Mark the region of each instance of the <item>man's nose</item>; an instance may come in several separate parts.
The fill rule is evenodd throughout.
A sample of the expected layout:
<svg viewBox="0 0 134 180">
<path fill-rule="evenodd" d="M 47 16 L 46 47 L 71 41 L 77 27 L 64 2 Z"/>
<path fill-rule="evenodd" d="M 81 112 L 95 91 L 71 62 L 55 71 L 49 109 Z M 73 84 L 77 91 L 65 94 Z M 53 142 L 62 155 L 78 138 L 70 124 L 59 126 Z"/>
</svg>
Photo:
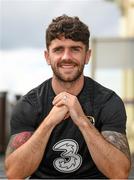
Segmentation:
<svg viewBox="0 0 134 180">
<path fill-rule="evenodd" d="M 64 51 L 62 58 L 63 59 L 68 60 L 66 59 L 71 59 L 71 54 L 70 49 L 69 51 L 68 49 Z"/>
</svg>

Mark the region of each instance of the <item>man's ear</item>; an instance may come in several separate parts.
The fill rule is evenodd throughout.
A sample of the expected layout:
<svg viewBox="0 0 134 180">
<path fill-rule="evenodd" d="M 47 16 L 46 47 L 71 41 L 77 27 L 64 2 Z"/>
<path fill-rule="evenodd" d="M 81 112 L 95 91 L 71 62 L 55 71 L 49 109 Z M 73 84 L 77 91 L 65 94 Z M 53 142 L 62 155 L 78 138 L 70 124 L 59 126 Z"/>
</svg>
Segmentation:
<svg viewBox="0 0 134 180">
<path fill-rule="evenodd" d="M 49 53 L 46 49 L 44 52 L 44 56 L 48 65 L 50 65 L 50 62 Z"/>
<path fill-rule="evenodd" d="M 88 64 L 91 56 L 91 49 L 88 49 L 86 53 L 88 53 L 86 55 L 85 64 Z"/>
</svg>

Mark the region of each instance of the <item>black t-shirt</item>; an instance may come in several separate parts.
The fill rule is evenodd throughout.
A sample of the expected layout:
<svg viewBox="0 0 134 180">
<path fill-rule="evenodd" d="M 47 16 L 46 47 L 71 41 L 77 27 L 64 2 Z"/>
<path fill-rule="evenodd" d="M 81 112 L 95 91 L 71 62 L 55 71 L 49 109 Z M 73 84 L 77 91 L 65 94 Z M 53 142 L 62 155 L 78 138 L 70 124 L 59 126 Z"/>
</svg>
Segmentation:
<svg viewBox="0 0 134 180">
<path fill-rule="evenodd" d="M 98 169 L 95 164 L 90 154 L 84 139 L 79 129 L 73 122 L 70 117 L 56 126 L 51 135 L 46 148 L 44 156 L 39 166 L 35 172 L 30 177 L 39 179 L 41 178 L 46 179 L 58 178 L 56 179 L 67 179 L 71 178 L 80 179 L 95 179 L 106 178 Z M 114 131 L 122 133 L 125 133 L 126 127 L 126 115 L 124 105 L 122 101 L 116 93 L 104 87 L 95 81 L 88 77 L 84 77 L 84 84 L 83 88 L 77 97 L 81 105 L 86 116 L 93 116 L 95 119 L 95 127 L 100 131 Z M 11 135 L 26 131 L 35 131 L 38 127 L 44 118 L 46 117 L 53 107 L 52 102 L 55 96 L 56 96 L 52 88 L 51 83 L 52 79 L 48 79 L 39 86 L 32 90 L 27 94 L 21 98 L 21 99 L 16 105 L 12 114 L 11 123 Z"/>
</svg>

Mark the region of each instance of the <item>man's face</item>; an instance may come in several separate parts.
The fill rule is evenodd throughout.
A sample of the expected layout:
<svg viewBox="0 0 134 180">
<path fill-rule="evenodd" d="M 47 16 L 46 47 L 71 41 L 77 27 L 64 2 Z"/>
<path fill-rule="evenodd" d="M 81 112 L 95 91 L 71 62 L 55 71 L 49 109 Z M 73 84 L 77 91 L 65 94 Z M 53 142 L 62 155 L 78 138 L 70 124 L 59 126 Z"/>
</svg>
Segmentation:
<svg viewBox="0 0 134 180">
<path fill-rule="evenodd" d="M 70 39 L 66 39 L 63 37 L 60 39 L 53 39 L 49 47 L 49 51 L 47 52 L 46 52 L 45 56 L 47 60 L 48 64 L 50 64 L 53 71 L 55 77 L 60 80 L 64 82 L 72 82 L 78 79 L 83 73 L 84 65 L 88 63 L 89 58 L 90 54 L 90 51 L 86 51 L 85 45 L 81 42 L 77 42 Z"/>
</svg>

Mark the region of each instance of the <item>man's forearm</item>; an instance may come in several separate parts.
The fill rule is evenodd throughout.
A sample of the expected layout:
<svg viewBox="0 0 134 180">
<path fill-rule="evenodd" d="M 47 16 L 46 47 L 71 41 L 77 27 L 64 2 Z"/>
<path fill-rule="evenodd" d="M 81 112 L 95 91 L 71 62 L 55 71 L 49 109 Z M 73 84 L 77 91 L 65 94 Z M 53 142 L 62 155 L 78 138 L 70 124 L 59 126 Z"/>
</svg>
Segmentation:
<svg viewBox="0 0 134 180">
<path fill-rule="evenodd" d="M 49 123 L 48 124 L 46 119 L 35 132 L 27 142 L 13 152 L 8 156 L 7 157 L 5 161 L 5 165 L 6 169 L 7 177 L 11 179 L 18 179 L 27 177 L 31 175 L 37 168 L 42 159 L 47 143 L 53 128 Z"/>
<path fill-rule="evenodd" d="M 8 154 L 5 162 L 6 170 L 8 178 L 17 179 L 15 178 L 21 179 L 19 178 L 24 178 L 31 175 L 36 170 L 40 163 L 44 154 L 45 150 L 47 144 L 52 131 L 56 125 L 60 123 L 65 117 L 68 111 L 67 107 L 66 106 L 58 107 L 54 106 L 48 115 L 31 137 L 25 141 L 25 138 L 22 139 L 22 142 L 18 141 L 16 150 L 13 152 L 10 151 L 10 146 L 7 148 Z M 13 141 L 11 138 L 11 142 L 13 142 L 14 138 Z M 18 147 L 18 144 L 19 145 L 21 146 Z M 24 140 L 25 142 L 25 143 L 23 142 Z"/>
<path fill-rule="evenodd" d="M 130 162 L 125 154 L 115 147 L 105 139 L 93 125 L 87 120 L 83 120 L 83 118 L 82 117 L 81 122 L 83 121 L 79 127 L 83 135 L 89 150 L 92 157 L 95 163 L 99 170 L 109 178 L 127 178 L 130 167 Z"/>
</svg>

